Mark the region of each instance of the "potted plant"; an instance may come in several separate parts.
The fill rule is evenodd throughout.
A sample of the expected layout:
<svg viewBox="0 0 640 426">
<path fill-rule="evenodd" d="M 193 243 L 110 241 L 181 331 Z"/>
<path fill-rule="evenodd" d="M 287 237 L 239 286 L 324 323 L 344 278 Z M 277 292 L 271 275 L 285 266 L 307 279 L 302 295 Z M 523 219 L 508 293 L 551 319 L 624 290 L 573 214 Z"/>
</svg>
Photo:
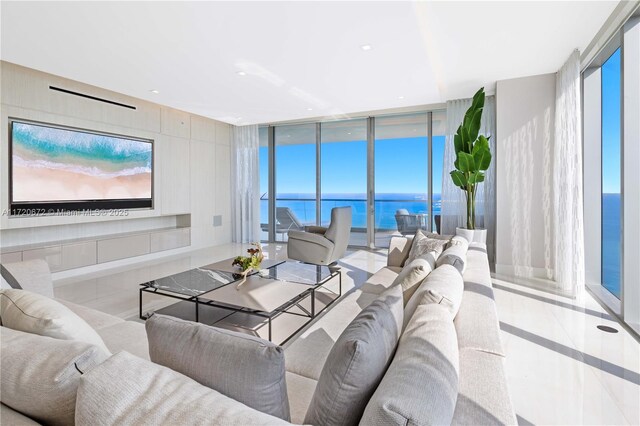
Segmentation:
<svg viewBox="0 0 640 426">
<path fill-rule="evenodd" d="M 473 97 L 472 104 L 465 114 L 463 121 L 454 136 L 454 147 L 456 155 L 455 169 L 450 172 L 453 183 L 465 192 L 467 204 L 467 221 L 466 228 L 457 228 L 456 233 L 465 237 L 469 242 L 474 241 L 486 243 L 486 229 L 475 229 L 475 198 L 477 193 L 478 185 L 484 181 L 486 171 L 489 167 L 491 162 L 491 155 L 488 137 L 479 134 L 485 98 L 484 88 L 480 88 Z"/>
<path fill-rule="evenodd" d="M 251 248 L 247 249 L 248 256 L 238 256 L 233 260 L 232 265 L 240 268 L 243 271 L 239 274 L 242 278 L 237 285 L 236 289 L 246 282 L 247 277 L 251 272 L 259 270 L 264 257 L 263 251 L 260 243 L 252 243 L 250 244 L 256 248 Z"/>
</svg>

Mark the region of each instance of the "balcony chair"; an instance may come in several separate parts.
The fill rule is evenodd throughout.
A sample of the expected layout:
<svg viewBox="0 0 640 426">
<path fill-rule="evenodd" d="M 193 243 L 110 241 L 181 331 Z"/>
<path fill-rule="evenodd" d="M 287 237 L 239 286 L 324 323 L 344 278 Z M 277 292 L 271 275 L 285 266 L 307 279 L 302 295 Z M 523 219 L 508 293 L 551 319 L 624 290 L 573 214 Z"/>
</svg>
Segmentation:
<svg viewBox="0 0 640 426">
<path fill-rule="evenodd" d="M 328 228 L 317 226 L 307 226 L 304 231 L 297 231 L 293 230 L 288 232 L 288 258 L 316 265 L 329 265 L 338 261 L 345 253 L 349 242 L 352 219 L 352 206 L 347 207 L 337 207 L 332 209 L 331 214 L 331 222 Z"/>
<path fill-rule="evenodd" d="M 292 210 L 288 207 L 276 207 L 276 226 L 275 231 L 276 235 L 280 234 L 284 235 L 291 230 L 299 230 L 301 231 L 305 229 L 304 225 L 300 221 Z M 268 232 L 268 224 L 261 224 L 261 228 L 263 232 Z"/>
<path fill-rule="evenodd" d="M 395 214 L 395 217 L 398 231 L 404 236 L 408 235 L 412 235 L 416 233 L 418 229 L 426 229 L 427 224 L 423 222 L 424 214 L 413 214 L 409 213 L 407 209 L 398 209 Z"/>
</svg>

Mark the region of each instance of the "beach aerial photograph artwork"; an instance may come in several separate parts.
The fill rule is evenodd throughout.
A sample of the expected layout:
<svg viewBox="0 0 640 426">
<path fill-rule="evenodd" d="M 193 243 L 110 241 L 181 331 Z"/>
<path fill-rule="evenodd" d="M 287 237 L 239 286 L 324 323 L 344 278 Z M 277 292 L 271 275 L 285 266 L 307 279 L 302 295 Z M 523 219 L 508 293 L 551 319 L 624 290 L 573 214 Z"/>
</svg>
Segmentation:
<svg viewBox="0 0 640 426">
<path fill-rule="evenodd" d="M 149 199 L 152 194 L 152 143 L 120 137 L 45 126 L 14 121 L 12 125 L 12 197 L 14 202 L 30 202 Z"/>
</svg>

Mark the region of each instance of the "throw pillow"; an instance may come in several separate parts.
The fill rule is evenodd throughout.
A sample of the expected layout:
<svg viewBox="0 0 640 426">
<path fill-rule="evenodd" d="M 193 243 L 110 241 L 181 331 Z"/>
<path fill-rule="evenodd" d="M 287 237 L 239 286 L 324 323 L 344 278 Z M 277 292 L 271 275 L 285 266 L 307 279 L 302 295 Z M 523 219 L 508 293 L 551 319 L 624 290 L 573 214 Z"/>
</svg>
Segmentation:
<svg viewBox="0 0 640 426">
<path fill-rule="evenodd" d="M 438 267 L 442 265 L 447 264 L 454 266 L 461 274 L 464 272 L 466 264 L 466 256 L 469 244 L 462 236 L 454 236 L 447 247 L 438 258 L 436 265 Z"/>
<path fill-rule="evenodd" d="M 285 376 L 285 361 L 283 348 L 262 339 L 245 334 L 213 327 L 168 316 L 154 314 L 146 323 L 150 360 L 156 363 L 168 367 L 185 375 L 208 387 L 264 413 L 289 421 L 290 415 Z"/>
<path fill-rule="evenodd" d="M 44 424 L 61 425 L 73 425 L 77 390 L 82 375 L 105 360 L 107 356 L 103 351 L 95 346 L 82 342 L 56 339 L 23 332 L 0 326 L 0 345 L 2 349 L 2 356 L 0 360 L 0 390 L 2 403 Z"/>
<path fill-rule="evenodd" d="M 110 352 L 97 332 L 80 317 L 65 306 L 58 302 L 45 296 L 25 290 L 13 289 L 0 290 L 0 318 L 3 326 L 16 330 L 66 340 L 74 340 L 91 344 L 99 347 L 109 356 Z"/>
<path fill-rule="evenodd" d="M 340 336 L 332 348 L 325 363 L 304 421 L 305 424 L 322 425 L 357 425 L 369 400 L 385 373 L 395 351 L 401 331 L 403 306 L 401 288 L 397 286 L 389 289 L 367 307 L 354 319 Z"/>
<path fill-rule="evenodd" d="M 449 242 L 451 238 L 438 235 L 439 234 L 425 234 L 422 230 L 418 230 L 413 240 L 412 246 L 405 264 L 410 263 L 417 258 L 428 254 L 432 255 L 435 261 L 444 250 L 444 248 Z"/>
<path fill-rule="evenodd" d="M 393 282 L 392 286 L 400 285 L 403 292 L 403 303 L 405 306 L 420 284 L 435 267 L 435 263 L 431 254 L 427 253 L 426 255 L 421 256 L 406 264 Z"/>
<path fill-rule="evenodd" d="M 387 373 L 382 380 L 367 406 L 361 421 L 362 425 L 388 425 L 392 426 L 419 425 L 447 425 L 452 424 L 458 393 L 459 363 L 459 351 L 456 330 L 448 312 L 441 305 L 425 304 L 418 307 L 413 317 L 403 333 L 395 355 Z"/>
<path fill-rule="evenodd" d="M 433 270 L 425 279 L 415 292 L 405 307 L 404 316 L 404 324 L 407 324 L 413 315 L 417 307 L 422 304 L 429 303 L 441 304 L 445 306 L 450 314 L 452 319 L 457 315 L 461 303 L 464 290 L 464 284 L 463 279 L 459 271 L 452 266 L 445 264 Z"/>
</svg>

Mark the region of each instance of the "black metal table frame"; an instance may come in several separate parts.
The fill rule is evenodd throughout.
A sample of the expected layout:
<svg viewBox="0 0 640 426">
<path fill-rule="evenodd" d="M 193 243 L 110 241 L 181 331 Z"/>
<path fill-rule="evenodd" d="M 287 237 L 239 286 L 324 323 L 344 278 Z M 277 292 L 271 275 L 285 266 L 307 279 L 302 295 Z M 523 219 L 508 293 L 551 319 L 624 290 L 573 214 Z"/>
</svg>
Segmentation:
<svg viewBox="0 0 640 426">
<path fill-rule="evenodd" d="M 309 285 L 310 288 L 282 305 L 271 312 L 265 312 L 232 305 L 228 305 L 210 300 L 203 300 L 199 298 L 209 292 L 194 296 L 181 296 L 167 290 L 158 289 L 150 284 L 152 282 L 142 283 L 139 292 L 139 318 L 146 321 L 149 317 L 142 314 L 142 296 L 144 292 L 160 295 L 184 301 L 193 302 L 195 305 L 195 322 L 199 322 L 199 305 L 204 305 L 233 311 L 229 314 L 208 325 L 214 325 L 235 313 L 245 313 L 267 319 L 268 325 L 268 340 L 272 342 L 272 320 L 283 313 L 310 318 L 302 326 L 297 329 L 279 345 L 284 344 L 310 323 L 315 317 L 323 312 L 342 296 L 342 271 L 333 271 L 325 280 L 314 285 L 298 283 L 302 285 Z M 316 290 L 322 288 L 334 294 L 336 293 L 324 286 L 337 276 L 339 280 L 339 289 L 336 297 L 329 302 L 326 306 L 316 313 L 315 311 Z M 311 297 L 311 312 L 299 304 L 310 295 Z M 286 311 L 294 306 L 298 306 L 305 314 Z M 239 281 L 234 281 L 225 285 L 233 285 Z"/>
</svg>

